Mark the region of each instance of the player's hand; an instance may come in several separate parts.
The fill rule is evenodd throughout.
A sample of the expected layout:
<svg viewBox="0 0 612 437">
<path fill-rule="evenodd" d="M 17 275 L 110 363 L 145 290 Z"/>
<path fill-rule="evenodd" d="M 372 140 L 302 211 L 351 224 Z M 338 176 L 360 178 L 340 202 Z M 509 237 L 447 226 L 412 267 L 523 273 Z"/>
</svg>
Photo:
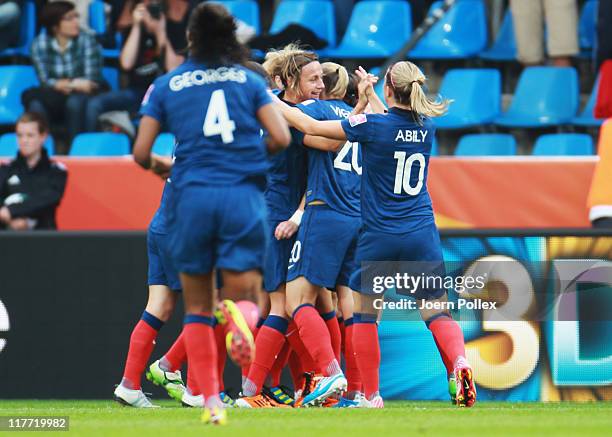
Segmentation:
<svg viewBox="0 0 612 437">
<path fill-rule="evenodd" d="M 170 172 L 173 164 L 172 158 L 168 157 L 165 157 L 157 155 L 151 155 L 151 171 L 159 176 L 165 180 L 170 176 Z"/>
<path fill-rule="evenodd" d="M 98 84 L 96 82 L 86 79 L 80 78 L 72 80 L 71 85 L 73 90 L 79 91 L 85 94 L 90 94 L 98 88 Z"/>
<path fill-rule="evenodd" d="M 355 69 L 355 74 L 360 78 L 360 82 L 358 84 L 358 92 L 360 97 L 369 95 L 372 92 L 374 92 L 374 86 L 378 81 L 378 77 L 374 75 L 368 73 L 364 68 L 360 66 L 356 71 Z"/>
<path fill-rule="evenodd" d="M 277 240 L 288 239 L 292 237 L 296 233 L 298 229 L 298 225 L 291 220 L 287 220 L 282 222 L 276 227 L 274 235 Z"/>
<path fill-rule="evenodd" d="M 62 93 L 67 95 L 71 93 L 73 90 L 72 84 L 70 79 L 60 79 L 56 81 L 54 85 L 54 89 Z"/>
</svg>

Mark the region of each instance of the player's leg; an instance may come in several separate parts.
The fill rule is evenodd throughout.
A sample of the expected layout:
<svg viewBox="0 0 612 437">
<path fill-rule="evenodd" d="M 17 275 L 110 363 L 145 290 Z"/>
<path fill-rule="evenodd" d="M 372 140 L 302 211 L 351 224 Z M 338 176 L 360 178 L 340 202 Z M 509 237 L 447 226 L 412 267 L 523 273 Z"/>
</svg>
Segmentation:
<svg viewBox="0 0 612 437">
<path fill-rule="evenodd" d="M 362 382 L 358 367 L 353 343 L 354 333 L 354 302 L 353 291 L 347 286 L 337 286 L 338 306 L 344 317 L 344 349 L 343 351 L 345 359 L 345 373 L 348 385 L 346 392 L 341 400 L 340 406 L 356 406 L 362 390 Z"/>
<path fill-rule="evenodd" d="M 148 302 L 140 320 L 132 331 L 123 377 L 121 382 L 115 390 L 115 397 L 119 402 L 136 407 L 148 407 L 152 406 L 141 390 L 141 378 L 154 347 L 154 341 L 163 324 L 168 320 L 172 313 L 176 304 L 177 294 L 164 285 L 150 285 Z"/>
<path fill-rule="evenodd" d="M 196 381 L 204 397 L 206 408 L 203 417 L 203 422 L 223 424 L 226 420 L 224 406 L 219 396 L 219 389 L 217 369 L 217 351 L 214 333 L 215 317 L 213 313 L 216 306 L 213 290 L 212 273 L 198 274 L 181 273 L 185 305 L 184 336 L 189 365 L 193 369 Z"/>
<path fill-rule="evenodd" d="M 325 323 L 329 333 L 332 348 L 337 361 L 340 363 L 341 339 L 340 326 L 336 314 L 336 305 L 333 298 L 335 294 L 329 290 L 324 288 L 319 291 L 317 299 L 316 307 Z"/>
</svg>

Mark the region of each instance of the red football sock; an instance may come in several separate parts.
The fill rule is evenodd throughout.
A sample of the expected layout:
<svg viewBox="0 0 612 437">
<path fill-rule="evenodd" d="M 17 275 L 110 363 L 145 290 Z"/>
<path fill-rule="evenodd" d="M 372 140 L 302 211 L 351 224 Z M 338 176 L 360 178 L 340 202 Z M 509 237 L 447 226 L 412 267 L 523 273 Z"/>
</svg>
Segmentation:
<svg viewBox="0 0 612 437">
<path fill-rule="evenodd" d="M 224 372 L 227 355 L 226 350 L 225 334 L 223 326 L 217 323 L 214 328 L 215 341 L 217 350 L 217 371 L 219 386 L 219 391 L 225 391 L 224 382 Z"/>
<path fill-rule="evenodd" d="M 299 336 L 324 376 L 329 376 L 341 372 L 339 365 L 335 357 L 331 344 L 331 339 L 327 328 L 324 321 L 314 307 L 309 304 L 302 304 L 293 312 L 293 318 L 299 330 Z"/>
<path fill-rule="evenodd" d="M 269 383 L 270 387 L 279 387 L 280 383 L 282 371 L 288 361 L 291 350 L 289 343 L 285 341 L 282 348 L 275 361 L 269 373 Z"/>
<path fill-rule="evenodd" d="M 128 389 L 141 390 L 141 377 L 152 352 L 154 347 L 154 341 L 158 334 L 159 330 L 163 324 L 159 319 L 145 311 L 142 317 L 133 330 L 130 338 L 130 342 L 122 382 Z"/>
<path fill-rule="evenodd" d="M 335 357 L 338 363 L 340 363 L 341 343 L 341 333 L 338 320 L 334 311 L 326 314 L 321 315 L 324 320 L 328 330 L 330 337 L 332 349 Z"/>
<path fill-rule="evenodd" d="M 289 355 L 288 363 L 291 376 L 294 388 L 294 392 L 302 388 L 304 384 L 304 370 L 300 361 L 298 354 L 292 349 Z"/>
<path fill-rule="evenodd" d="M 369 399 L 373 394 L 379 391 L 379 372 L 381 357 L 378 337 L 377 326 L 375 323 L 367 323 L 355 322 L 353 330 L 353 343 L 355 356 L 362 382 L 365 396 Z"/>
<path fill-rule="evenodd" d="M 265 321 L 265 319 L 260 317 L 257 323 L 257 324 L 252 330 L 253 339 L 256 340 L 259 330 Z M 241 368 L 242 379 L 244 381 L 248 376 L 250 365 L 246 365 Z"/>
<path fill-rule="evenodd" d="M 347 392 L 357 392 L 361 391 L 362 383 L 356 358 L 354 345 L 353 341 L 355 325 L 353 323 L 353 319 L 351 318 L 345 321 L 346 325 L 345 332 L 346 337 L 345 342 L 345 350 L 344 355 L 346 363 L 346 376 L 348 383 Z"/>
<path fill-rule="evenodd" d="M 441 316 L 428 323 L 428 327 L 432 333 L 437 346 L 448 370 L 452 373 L 454 369 L 454 364 L 459 356 L 465 357 L 465 347 L 463 334 L 457 322 L 448 316 Z"/>
<path fill-rule="evenodd" d="M 188 365 L 187 374 L 187 387 L 192 395 L 195 396 L 202 394 L 199 388 L 195 379 L 194 371 L 193 370 L 193 366 Z"/>
<path fill-rule="evenodd" d="M 299 330 L 294 321 L 291 321 L 289 325 L 286 338 L 297 357 L 302 369 L 302 373 L 307 372 L 320 372 L 320 371 L 299 335 Z"/>
<path fill-rule="evenodd" d="M 343 355 L 345 351 L 346 339 L 346 329 L 345 322 L 343 318 L 338 318 L 339 327 L 341 336 L 341 352 Z"/>
<path fill-rule="evenodd" d="M 243 385 L 243 393 L 248 396 L 254 395 L 259 393 L 285 342 L 285 333 L 287 329 L 288 322 L 285 318 L 275 315 L 269 315 L 264 325 L 260 328 L 255 345 L 256 351 L 255 358 L 250 367 L 248 378 Z"/>
<path fill-rule="evenodd" d="M 204 396 L 207 406 L 220 405 L 217 366 L 217 351 L 213 326 L 215 322 L 214 316 L 210 314 L 186 314 L 185 319 L 184 330 L 186 347 L 188 359 L 188 364 L 192 367 L 197 385 Z"/>
<path fill-rule="evenodd" d="M 174 372 L 180 369 L 186 360 L 186 353 L 184 341 L 184 335 L 182 331 L 177 339 L 168 351 L 164 356 L 167 361 L 169 365 L 169 371 Z"/>
</svg>

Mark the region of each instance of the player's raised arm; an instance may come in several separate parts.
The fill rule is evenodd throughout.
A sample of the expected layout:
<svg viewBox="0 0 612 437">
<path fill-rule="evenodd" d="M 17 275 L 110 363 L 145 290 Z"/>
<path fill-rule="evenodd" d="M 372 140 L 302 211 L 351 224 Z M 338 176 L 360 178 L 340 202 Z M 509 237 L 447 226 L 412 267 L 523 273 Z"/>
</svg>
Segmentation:
<svg viewBox="0 0 612 437">
<path fill-rule="evenodd" d="M 346 140 L 346 136 L 342 127 L 340 121 L 318 121 L 303 113 L 297 108 L 292 107 L 277 99 L 275 101 L 278 107 L 281 111 L 284 117 L 291 126 L 308 135 L 315 136 L 320 136 L 337 140 Z"/>
</svg>

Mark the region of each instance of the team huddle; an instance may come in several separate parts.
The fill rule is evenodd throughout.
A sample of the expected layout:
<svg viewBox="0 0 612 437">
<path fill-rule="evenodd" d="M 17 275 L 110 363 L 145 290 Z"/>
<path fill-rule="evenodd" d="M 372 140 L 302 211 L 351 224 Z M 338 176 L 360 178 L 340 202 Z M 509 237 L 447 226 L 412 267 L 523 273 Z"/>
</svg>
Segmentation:
<svg viewBox="0 0 612 437">
<path fill-rule="evenodd" d="M 141 388 L 142 374 L 187 406 L 204 408 L 203 422 L 223 425 L 227 420 L 227 407 L 258 408 L 322 407 L 383 408 L 379 387 L 380 352 L 374 299 L 380 298 L 363 278 L 375 262 L 416 261 L 442 265 L 442 252 L 426 182 L 434 129 L 431 119 L 444 113 L 449 102 L 429 100 L 423 90 L 425 75 L 411 62 L 398 62 L 384 73 L 385 106 L 373 90 L 377 79 L 361 68 L 351 75 L 343 66 L 330 62 L 320 63 L 315 53 L 293 45 L 267 54 L 263 66 L 247 60 L 247 51 L 236 41 L 234 20 L 222 6 L 204 2 L 193 10 L 188 26 L 189 58 L 183 65 L 156 80 L 142 100 L 142 117 L 133 157 L 142 166 L 167 179 L 159 208 L 150 225 L 147 240 L 149 260 L 149 299 L 142 317 L 132 332 L 123 378 L 115 391 L 116 400 L 135 407 L 153 407 Z M 432 335 L 448 373 L 451 398 L 459 406 L 472 406 L 477 398 L 472 370 L 465 357 L 464 339 L 460 327 L 445 310 L 425 309 L 420 312 Z M 180 290 L 185 302 L 184 329 L 169 351 L 147 368 L 157 334 L 174 309 Z M 227 355 L 242 369 L 242 391 L 236 400 L 226 394 L 222 379 Z M 152 144 L 162 128 L 177 138 L 173 160 L 151 154 Z M 261 318 L 251 331 L 235 301 L 257 300 Z M 421 289 L 413 295 L 419 300 L 447 302 L 445 289 Z M 293 392 L 280 385 L 280 374 L 287 365 L 295 387 Z M 179 369 L 188 363 L 187 381 L 184 385 Z"/>
</svg>

